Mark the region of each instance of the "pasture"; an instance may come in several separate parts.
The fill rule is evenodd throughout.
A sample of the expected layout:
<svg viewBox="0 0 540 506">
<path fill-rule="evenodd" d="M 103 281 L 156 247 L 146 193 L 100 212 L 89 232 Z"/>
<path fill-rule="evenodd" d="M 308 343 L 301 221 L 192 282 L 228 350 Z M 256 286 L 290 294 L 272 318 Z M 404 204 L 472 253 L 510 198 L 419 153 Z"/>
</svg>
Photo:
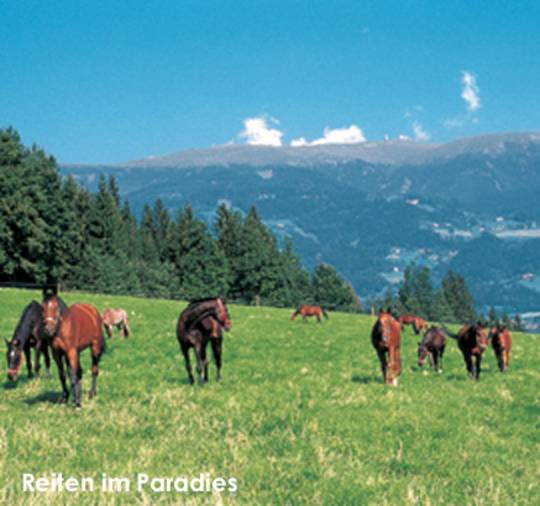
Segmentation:
<svg viewBox="0 0 540 506">
<path fill-rule="evenodd" d="M 480 382 L 469 381 L 455 341 L 448 342 L 442 375 L 416 367 L 418 337 L 407 327 L 402 344 L 403 371 L 398 389 L 384 386 L 375 352 L 370 344 L 371 317 L 334 313 L 322 324 L 289 321 L 292 310 L 229 306 L 234 328 L 224 338 L 223 381 L 217 384 L 212 363 L 208 385 L 190 387 L 175 335 L 175 323 L 184 303 L 64 292 L 66 303 L 89 302 L 102 309 L 121 306 L 128 311 L 133 336 L 123 341 L 116 331 L 102 360 L 95 400 L 86 398 L 91 379 L 89 350 L 83 352 L 83 408 L 75 411 L 72 397 L 68 406 L 54 404 L 61 391 L 54 362 L 51 377 L 27 381 L 25 367 L 16 389 L 7 381 L 5 352 L 0 361 L 0 503 L 5 504 L 109 504 L 384 505 L 515 505 L 540 504 L 539 482 L 538 395 L 540 388 L 540 336 L 516 334 L 509 374 L 499 374 L 491 347 L 486 353 Z M 205 471 L 214 477 L 237 478 L 237 493 L 154 493 L 150 492 L 104 493 L 22 494 L 21 472 L 44 476 L 53 472 L 99 480 L 102 474 L 133 479 L 138 472 L 155 477 L 197 476 Z M 0 336 L 10 339 L 23 307 L 40 293 L 5 289 L 0 290 Z"/>
</svg>

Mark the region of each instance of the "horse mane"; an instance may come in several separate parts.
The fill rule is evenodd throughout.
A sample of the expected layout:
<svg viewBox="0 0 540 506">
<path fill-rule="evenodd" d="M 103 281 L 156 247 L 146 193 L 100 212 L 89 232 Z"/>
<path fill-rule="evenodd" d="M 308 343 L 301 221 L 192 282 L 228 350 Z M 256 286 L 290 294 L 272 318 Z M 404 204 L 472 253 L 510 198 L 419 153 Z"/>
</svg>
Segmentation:
<svg viewBox="0 0 540 506">
<path fill-rule="evenodd" d="M 25 308 L 17 325 L 12 338 L 12 341 L 17 340 L 23 346 L 28 338 L 32 333 L 34 324 L 36 323 L 36 318 L 41 318 L 42 308 L 38 301 L 32 300 Z"/>
<path fill-rule="evenodd" d="M 215 307 L 210 307 L 202 309 L 200 306 L 205 302 L 210 302 L 217 299 L 205 299 L 202 301 L 195 301 L 191 302 L 181 315 L 181 320 L 182 332 L 189 332 L 192 328 L 200 323 L 204 319 L 210 316 L 214 318 L 219 322 L 221 321 Z"/>
</svg>

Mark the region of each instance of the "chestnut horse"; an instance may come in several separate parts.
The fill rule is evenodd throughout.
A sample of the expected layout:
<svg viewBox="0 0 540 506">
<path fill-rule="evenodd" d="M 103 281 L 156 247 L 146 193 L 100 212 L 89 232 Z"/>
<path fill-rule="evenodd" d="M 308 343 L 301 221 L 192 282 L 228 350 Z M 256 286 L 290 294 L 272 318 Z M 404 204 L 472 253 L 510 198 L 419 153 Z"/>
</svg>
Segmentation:
<svg viewBox="0 0 540 506">
<path fill-rule="evenodd" d="M 294 321 L 298 315 L 301 315 L 305 324 L 307 321 L 307 317 L 316 316 L 318 323 L 321 323 L 321 316 L 324 316 L 325 320 L 329 318 L 327 312 L 322 308 L 318 306 L 314 305 L 300 305 L 296 310 L 291 316 L 291 320 Z"/>
<path fill-rule="evenodd" d="M 105 329 L 109 338 L 113 338 L 113 326 L 120 330 L 123 337 L 125 338 L 130 335 L 130 331 L 127 312 L 123 309 L 110 309 L 110 308 L 103 311 L 102 318 Z"/>
<path fill-rule="evenodd" d="M 415 315 L 402 315 L 397 319 L 401 325 L 412 325 L 414 331 L 417 336 L 424 330 L 428 330 L 428 325 L 427 321 Z"/>
<path fill-rule="evenodd" d="M 479 380 L 481 368 L 482 355 L 489 345 L 489 338 L 486 334 L 484 325 L 479 322 L 475 325 L 465 324 L 456 335 L 445 328 L 446 335 L 458 340 L 458 346 L 462 352 L 466 368 L 472 379 Z"/>
<path fill-rule="evenodd" d="M 185 310 L 180 314 L 177 324 L 177 337 L 184 359 L 190 383 L 194 385 L 194 379 L 189 354 L 190 347 L 194 349 L 196 359 L 199 384 L 208 381 L 208 362 L 206 354 L 206 349 L 209 342 L 211 343 L 213 355 L 217 371 L 216 378 L 218 382 L 221 378 L 222 350 L 223 330 L 230 331 L 232 324 L 225 302 L 220 298 L 210 298 L 191 302 Z M 202 375 L 204 370 L 204 380 Z"/>
<path fill-rule="evenodd" d="M 372 329 L 371 338 L 372 344 L 376 351 L 381 364 L 381 369 L 383 374 L 384 382 L 389 385 L 398 386 L 398 377 L 401 372 L 400 341 L 401 341 L 401 326 L 399 322 L 394 319 L 390 311 L 386 311 L 381 309 L 377 320 Z"/>
<path fill-rule="evenodd" d="M 422 341 L 418 343 L 418 366 L 422 367 L 427 357 L 429 357 L 432 367 L 436 372 L 442 372 L 442 359 L 444 354 L 446 343 L 446 334 L 443 328 L 433 326 L 427 330 Z"/>
<path fill-rule="evenodd" d="M 50 364 L 49 347 L 47 342 L 43 335 L 42 318 L 42 308 L 40 304 L 34 300 L 25 308 L 15 330 L 11 341 L 5 340 L 7 345 L 8 376 L 8 380 L 13 381 L 17 381 L 22 365 L 22 357 L 23 351 L 25 356 L 28 375 L 29 379 L 33 377 L 31 354 L 31 348 L 35 348 L 35 374 L 39 377 L 40 369 L 40 354 L 44 353 L 47 372 L 48 374 L 50 370 Z"/>
<path fill-rule="evenodd" d="M 55 293 L 46 293 L 42 304 L 43 312 L 44 333 L 52 347 L 55 361 L 57 365 L 63 392 L 58 402 L 66 403 L 69 397 L 69 392 L 66 383 L 66 375 L 64 369 L 64 360 L 70 373 L 75 395 L 75 406 L 79 408 L 81 404 L 81 389 L 82 369 L 80 363 L 80 352 L 89 347 L 92 355 L 92 384 L 88 397 L 93 398 L 96 394 L 96 383 L 99 370 L 99 362 L 105 347 L 105 342 L 103 334 L 103 324 L 101 316 L 97 309 L 89 304 L 77 304 L 67 307 Z"/>
<path fill-rule="evenodd" d="M 498 326 L 493 326 L 490 332 L 490 337 L 493 349 L 495 353 L 500 371 L 504 373 L 508 370 L 510 360 L 512 343 L 512 336 L 508 328 L 502 325 L 496 325 Z"/>
</svg>

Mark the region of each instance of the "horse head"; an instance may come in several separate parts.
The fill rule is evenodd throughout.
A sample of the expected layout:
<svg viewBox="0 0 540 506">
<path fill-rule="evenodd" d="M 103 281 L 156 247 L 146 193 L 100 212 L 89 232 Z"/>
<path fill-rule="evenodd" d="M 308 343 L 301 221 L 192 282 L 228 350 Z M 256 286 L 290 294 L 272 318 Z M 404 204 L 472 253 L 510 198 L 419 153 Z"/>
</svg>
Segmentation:
<svg viewBox="0 0 540 506">
<path fill-rule="evenodd" d="M 394 335 L 395 334 L 396 326 L 400 326 L 399 321 L 395 320 L 390 310 L 385 310 L 381 309 L 379 312 L 379 316 L 378 321 L 379 331 L 384 341 L 389 342 Z"/>
<path fill-rule="evenodd" d="M 54 337 L 57 333 L 62 317 L 62 315 L 65 309 L 65 305 L 61 299 L 53 292 L 44 292 L 44 299 L 42 304 L 43 312 L 43 330 L 45 335 L 50 338 Z"/>
<path fill-rule="evenodd" d="M 229 314 L 226 304 L 222 298 L 217 298 L 217 307 L 219 319 L 221 324 L 226 331 L 230 331 L 232 327 L 232 321 Z"/>
<path fill-rule="evenodd" d="M 9 341 L 6 339 L 5 340 L 7 347 L 7 353 L 8 371 L 7 376 L 9 381 L 17 381 L 22 365 L 22 350 L 20 346 L 20 342 L 16 339 Z"/>
<path fill-rule="evenodd" d="M 485 327 L 483 323 L 480 322 L 475 325 L 471 327 L 471 331 L 474 333 L 477 346 L 481 352 L 488 348 L 489 344 L 490 336 L 492 334 L 487 335 Z"/>
</svg>

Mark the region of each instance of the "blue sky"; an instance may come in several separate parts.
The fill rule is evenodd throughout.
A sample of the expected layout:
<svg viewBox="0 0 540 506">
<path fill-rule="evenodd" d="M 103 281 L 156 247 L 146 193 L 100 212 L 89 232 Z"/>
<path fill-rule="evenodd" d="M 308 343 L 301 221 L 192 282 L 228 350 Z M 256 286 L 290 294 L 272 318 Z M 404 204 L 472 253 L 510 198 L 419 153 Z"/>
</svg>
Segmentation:
<svg viewBox="0 0 540 506">
<path fill-rule="evenodd" d="M 354 142 L 406 136 L 417 142 L 441 142 L 465 136 L 504 131 L 540 130 L 540 2 L 474 1 L 258 1 L 35 1 L 5 0 L 0 3 L 0 126 L 12 125 L 19 130 L 25 143 L 38 143 L 63 162 L 114 163 L 196 147 L 235 143 L 301 144 L 331 142 Z"/>
</svg>

